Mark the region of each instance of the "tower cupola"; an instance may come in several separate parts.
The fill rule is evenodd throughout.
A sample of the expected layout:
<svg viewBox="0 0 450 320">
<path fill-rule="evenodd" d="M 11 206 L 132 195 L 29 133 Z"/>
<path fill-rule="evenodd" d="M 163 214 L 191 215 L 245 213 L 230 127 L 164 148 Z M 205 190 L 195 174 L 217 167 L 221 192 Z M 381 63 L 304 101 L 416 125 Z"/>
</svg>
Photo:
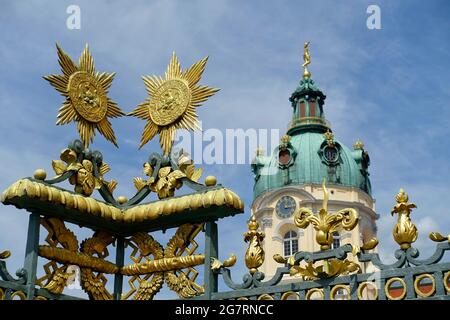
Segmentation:
<svg viewBox="0 0 450 320">
<path fill-rule="evenodd" d="M 309 46 L 309 42 L 306 42 L 304 46 L 304 54 L 303 56 L 305 61 L 303 65 L 304 70 L 303 77 L 289 99 L 293 108 L 293 117 L 289 128 L 286 134 L 293 135 L 306 130 L 309 131 L 315 131 L 321 133 L 325 132 L 329 130 L 329 126 L 324 116 L 323 108 L 326 97 L 311 78 L 311 74 L 307 67 L 310 63 Z"/>
</svg>

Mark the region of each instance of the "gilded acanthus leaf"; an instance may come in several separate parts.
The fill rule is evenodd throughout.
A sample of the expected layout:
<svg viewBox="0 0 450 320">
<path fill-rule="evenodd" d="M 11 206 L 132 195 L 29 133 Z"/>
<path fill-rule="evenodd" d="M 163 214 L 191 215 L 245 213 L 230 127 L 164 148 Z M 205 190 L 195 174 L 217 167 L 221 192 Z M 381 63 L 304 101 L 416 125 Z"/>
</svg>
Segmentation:
<svg viewBox="0 0 450 320">
<path fill-rule="evenodd" d="M 114 179 L 112 180 L 111 181 L 107 183 L 107 187 L 108 191 L 112 194 L 115 189 L 117 186 L 117 181 L 115 181 Z"/>
<path fill-rule="evenodd" d="M 237 259 L 236 255 L 232 254 L 229 259 L 224 260 L 223 264 L 220 260 L 219 260 L 213 257 L 211 257 L 211 270 L 215 270 L 216 271 L 223 267 L 232 267 L 236 263 Z"/>
<path fill-rule="evenodd" d="M 370 241 L 365 242 L 361 248 L 364 250 L 371 250 L 375 248 L 378 244 L 379 242 L 377 238 L 375 237 L 374 237 L 369 240 Z"/>
<path fill-rule="evenodd" d="M 437 242 L 442 242 L 448 240 L 449 243 L 450 241 L 450 233 L 447 237 L 438 232 L 430 232 L 429 235 L 429 237 L 432 241 Z"/>
<path fill-rule="evenodd" d="M 147 182 L 141 178 L 139 177 L 137 177 L 133 179 L 134 184 L 135 188 L 139 191 L 143 189 L 147 184 Z"/>
<path fill-rule="evenodd" d="M 215 258 L 211 257 L 211 270 L 219 270 L 222 266 L 222 265 L 221 261 Z"/>
<path fill-rule="evenodd" d="M 66 163 L 69 164 L 75 162 L 77 159 L 77 155 L 74 150 L 72 150 L 68 148 L 66 148 L 61 152 L 60 159 Z"/>
<path fill-rule="evenodd" d="M 136 300 L 149 300 L 153 299 L 154 295 L 159 292 L 161 288 L 164 281 L 164 274 L 160 272 L 158 272 L 153 274 L 152 279 L 151 281 L 147 281 L 143 279 L 139 281 L 139 286 L 135 295 L 133 299 Z"/>
<path fill-rule="evenodd" d="M 56 175 L 59 176 L 63 174 L 67 171 L 67 165 L 61 160 L 52 160 L 52 164 L 53 170 L 54 170 Z"/>
<path fill-rule="evenodd" d="M 225 267 L 230 267 L 234 266 L 237 260 L 237 259 L 236 255 L 232 254 L 228 259 L 224 260 L 223 265 Z"/>
<path fill-rule="evenodd" d="M 152 177 L 153 172 L 153 168 L 151 166 L 148 162 L 145 162 L 143 168 L 144 166 L 143 170 L 144 174 L 150 177 L 151 175 Z"/>
<path fill-rule="evenodd" d="M 337 259 L 330 259 L 328 260 L 324 260 L 322 265 L 316 265 L 312 262 L 308 262 L 305 266 L 301 266 L 297 264 L 292 266 L 290 269 L 290 276 L 301 276 L 305 280 L 311 280 L 318 279 L 329 278 L 341 275 L 346 275 L 354 273 L 361 273 L 361 268 L 358 264 L 348 260 L 348 259 L 341 260 Z"/>
<path fill-rule="evenodd" d="M 0 259 L 6 259 L 10 257 L 11 256 L 11 252 L 7 250 L 0 252 Z"/>
<path fill-rule="evenodd" d="M 158 180 L 150 186 L 153 191 L 157 192 L 158 196 L 160 199 L 168 197 L 173 195 L 175 189 L 179 189 L 182 185 L 181 178 L 186 177 L 184 173 L 179 170 L 170 171 L 173 169 L 170 167 L 164 167 L 159 170 L 158 176 Z"/>
<path fill-rule="evenodd" d="M 110 171 L 110 168 L 108 164 L 104 163 L 103 162 L 99 169 L 99 174 L 102 176 L 106 174 L 106 173 Z"/>
<path fill-rule="evenodd" d="M 198 182 L 203 172 L 203 168 L 195 168 L 195 165 L 191 163 L 189 164 L 185 164 L 180 166 L 180 170 L 185 173 L 186 177 L 195 182 Z"/>
<path fill-rule="evenodd" d="M 282 264 L 286 264 L 288 260 L 288 259 L 285 258 L 279 254 L 275 254 L 273 257 L 273 259 L 277 262 Z"/>
<path fill-rule="evenodd" d="M 70 171 L 70 170 L 77 171 L 83 168 L 83 165 L 80 163 L 72 163 L 67 166 L 67 170 Z"/>
<path fill-rule="evenodd" d="M 72 275 L 69 273 L 57 271 L 53 275 L 52 279 L 43 288 L 55 294 L 61 294 L 63 291 L 66 285 L 68 278 Z"/>
</svg>

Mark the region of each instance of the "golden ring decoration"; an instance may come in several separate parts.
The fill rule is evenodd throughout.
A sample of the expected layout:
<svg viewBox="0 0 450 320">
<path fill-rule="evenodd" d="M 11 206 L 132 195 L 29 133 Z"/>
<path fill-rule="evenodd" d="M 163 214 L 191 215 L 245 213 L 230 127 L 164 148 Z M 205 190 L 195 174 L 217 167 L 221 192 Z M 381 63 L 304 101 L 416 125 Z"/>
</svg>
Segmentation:
<svg viewBox="0 0 450 320">
<path fill-rule="evenodd" d="M 384 289 L 386 296 L 391 300 L 401 300 L 405 297 L 407 288 L 405 281 L 402 278 L 396 277 L 392 278 L 390 278 L 386 283 Z M 398 281 L 402 284 L 403 288 L 403 291 L 401 295 L 397 297 L 393 297 L 389 291 L 390 286 L 397 281 Z"/>
<path fill-rule="evenodd" d="M 435 293 L 436 287 L 435 279 L 429 274 L 422 274 L 418 276 L 417 276 L 414 281 L 414 287 L 416 294 L 420 296 L 421 297 L 429 297 L 433 295 Z M 422 280 L 427 278 L 430 279 L 432 287 L 430 291 L 425 293 L 420 290 L 419 285 Z"/>
<path fill-rule="evenodd" d="M 174 80 L 169 80 L 161 85 L 156 91 L 153 100 L 151 100 L 149 110 L 150 116 L 154 123 L 160 126 L 169 125 L 183 115 L 190 103 L 191 99 L 191 94 L 187 82 L 180 79 L 172 79 Z"/>
<path fill-rule="evenodd" d="M 289 300 L 289 297 L 295 296 L 295 300 L 300 300 L 299 294 L 293 291 L 289 291 L 284 293 L 282 294 L 284 295 L 282 295 L 280 300 Z"/>
<path fill-rule="evenodd" d="M 305 297 L 307 301 L 308 300 L 311 300 L 311 296 L 315 293 L 319 293 L 321 297 L 321 300 L 325 299 L 324 298 L 324 294 L 323 289 L 315 288 L 309 290 L 308 291 Z"/>
<path fill-rule="evenodd" d="M 373 298 L 373 300 L 377 300 L 378 298 L 378 289 L 375 283 L 373 282 L 366 281 L 361 283 L 360 283 L 357 290 L 357 295 L 359 300 L 367 300 L 363 298 L 363 291 L 365 288 L 372 287 L 374 290 L 375 288 L 375 295 Z"/>
<path fill-rule="evenodd" d="M 240 297 L 238 298 L 236 299 L 238 300 L 250 300 L 246 297 Z"/>
<path fill-rule="evenodd" d="M 106 94 L 102 86 L 95 77 L 95 76 L 84 71 L 77 71 L 70 76 L 68 84 L 68 93 L 74 107 L 80 116 L 91 122 L 98 123 L 104 118 L 107 112 L 107 105 L 108 103 Z"/>
<path fill-rule="evenodd" d="M 335 297 L 335 295 L 339 289 L 343 289 L 346 290 L 346 295 L 345 293 L 346 300 L 350 300 L 351 298 L 350 291 L 350 287 L 347 285 L 338 284 L 338 285 L 333 286 L 333 287 L 330 292 L 330 299 L 332 300 L 336 300 Z"/>
<path fill-rule="evenodd" d="M 0 300 L 4 300 L 5 296 L 4 290 L 1 288 L 0 289 Z"/>
<path fill-rule="evenodd" d="M 15 291 L 11 296 L 11 300 L 14 300 L 15 297 L 19 297 L 21 301 L 22 300 L 26 300 L 26 296 L 24 292 L 20 291 Z"/>
<path fill-rule="evenodd" d="M 46 297 L 42 296 L 37 296 L 33 299 L 36 300 L 48 300 Z"/>
<path fill-rule="evenodd" d="M 449 291 L 450 293 L 450 287 L 449 283 L 450 279 L 450 271 L 449 271 L 445 273 L 443 281 L 444 282 L 444 286 L 448 293 Z"/>
<path fill-rule="evenodd" d="M 257 300 L 274 300 L 274 299 L 271 295 L 267 294 L 263 294 L 259 296 Z"/>
</svg>

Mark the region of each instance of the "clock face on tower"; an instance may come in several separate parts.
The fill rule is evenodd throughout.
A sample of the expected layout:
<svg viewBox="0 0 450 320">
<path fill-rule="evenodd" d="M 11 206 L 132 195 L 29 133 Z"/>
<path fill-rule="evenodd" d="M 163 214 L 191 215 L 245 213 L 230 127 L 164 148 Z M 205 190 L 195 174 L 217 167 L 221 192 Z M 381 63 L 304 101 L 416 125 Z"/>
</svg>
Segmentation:
<svg viewBox="0 0 450 320">
<path fill-rule="evenodd" d="M 296 208 L 296 203 L 294 199 L 292 197 L 288 196 L 284 196 L 279 199 L 279 200 L 276 205 L 276 212 L 279 217 L 284 219 L 285 218 L 289 218 L 294 212 Z"/>
</svg>

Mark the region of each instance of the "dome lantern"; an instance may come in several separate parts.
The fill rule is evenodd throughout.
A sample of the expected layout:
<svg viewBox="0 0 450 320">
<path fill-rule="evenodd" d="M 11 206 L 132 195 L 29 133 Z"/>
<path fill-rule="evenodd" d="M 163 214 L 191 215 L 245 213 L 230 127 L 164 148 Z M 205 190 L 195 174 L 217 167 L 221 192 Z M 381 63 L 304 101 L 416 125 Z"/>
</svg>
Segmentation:
<svg viewBox="0 0 450 320">
<path fill-rule="evenodd" d="M 306 42 L 304 46 L 304 53 L 303 57 L 305 61 L 303 65 L 304 70 L 302 79 L 301 79 L 299 84 L 289 99 L 293 108 L 293 117 L 287 133 L 290 135 L 296 134 L 302 131 L 309 130 L 323 132 L 327 131 L 329 127 L 324 117 L 323 107 L 326 97 L 320 89 L 319 89 L 311 78 L 311 74 L 307 67 L 310 63 L 309 42 Z"/>
</svg>

